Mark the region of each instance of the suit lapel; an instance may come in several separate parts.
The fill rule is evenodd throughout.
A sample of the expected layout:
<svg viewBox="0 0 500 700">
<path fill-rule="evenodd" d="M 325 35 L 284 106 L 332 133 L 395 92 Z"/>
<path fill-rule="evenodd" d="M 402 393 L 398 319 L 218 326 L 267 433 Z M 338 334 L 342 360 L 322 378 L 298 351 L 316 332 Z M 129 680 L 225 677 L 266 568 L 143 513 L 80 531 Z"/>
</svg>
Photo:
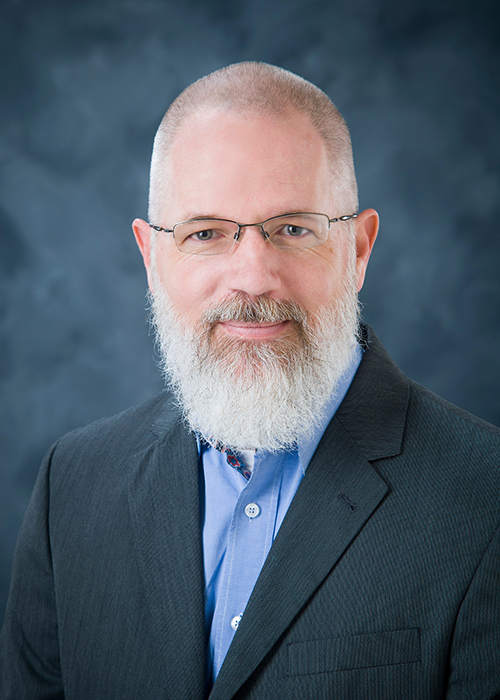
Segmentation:
<svg viewBox="0 0 500 700">
<path fill-rule="evenodd" d="M 368 331 L 366 342 L 370 344 L 350 389 L 339 410 L 325 432 L 281 527 L 253 591 L 237 631 L 210 696 L 210 700 L 229 700 L 249 677 L 309 599 L 368 520 L 388 491 L 388 487 L 368 461 L 398 454 L 401 448 L 408 397 L 408 382 L 390 359 L 372 332 Z"/>
<path fill-rule="evenodd" d="M 133 467 L 128 492 L 129 507 L 145 598 L 149 606 L 158 644 L 164 656 L 165 685 L 168 690 L 168 697 L 187 697 L 200 700 L 205 697 L 205 657 L 203 560 L 200 530 L 198 467 L 198 456 L 195 439 L 178 423 L 143 453 L 132 458 Z"/>
</svg>

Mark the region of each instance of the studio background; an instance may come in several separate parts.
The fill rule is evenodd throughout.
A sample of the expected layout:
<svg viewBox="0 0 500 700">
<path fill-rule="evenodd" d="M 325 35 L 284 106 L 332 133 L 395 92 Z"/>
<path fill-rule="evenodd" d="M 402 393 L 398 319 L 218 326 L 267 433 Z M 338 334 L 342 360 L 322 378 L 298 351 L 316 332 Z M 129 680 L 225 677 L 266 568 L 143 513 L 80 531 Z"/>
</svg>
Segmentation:
<svg viewBox="0 0 500 700">
<path fill-rule="evenodd" d="M 145 309 L 146 278 L 130 227 L 134 216 L 146 218 L 149 159 L 155 130 L 167 106 L 188 83 L 235 60 L 261 60 L 281 65 L 311 80 L 330 95 L 346 119 L 352 134 L 361 208 L 375 207 L 381 215 L 381 227 L 362 294 L 365 320 L 372 324 L 397 363 L 408 375 L 484 419 L 500 425 L 500 238 L 499 234 L 500 186 L 499 3 L 467 0 L 345 0 L 235 0 L 97 0 L 4 0 L 0 10 L 0 440 L 0 623 L 4 612 L 15 540 L 43 454 L 61 433 L 144 400 L 162 388 Z"/>
</svg>

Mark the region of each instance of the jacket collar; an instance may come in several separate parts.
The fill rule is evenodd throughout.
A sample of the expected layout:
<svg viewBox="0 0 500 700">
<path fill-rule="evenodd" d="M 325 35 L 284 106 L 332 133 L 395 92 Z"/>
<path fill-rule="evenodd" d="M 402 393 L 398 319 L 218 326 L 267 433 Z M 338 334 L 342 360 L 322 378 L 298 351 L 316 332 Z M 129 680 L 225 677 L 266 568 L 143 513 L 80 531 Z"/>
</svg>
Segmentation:
<svg viewBox="0 0 500 700">
<path fill-rule="evenodd" d="M 363 358 L 346 396 L 336 414 L 336 418 L 350 435 L 368 461 L 374 461 L 378 459 L 399 455 L 401 451 L 409 396 L 409 382 L 407 378 L 390 357 L 371 327 L 361 325 L 361 343 L 365 350 Z"/>
</svg>

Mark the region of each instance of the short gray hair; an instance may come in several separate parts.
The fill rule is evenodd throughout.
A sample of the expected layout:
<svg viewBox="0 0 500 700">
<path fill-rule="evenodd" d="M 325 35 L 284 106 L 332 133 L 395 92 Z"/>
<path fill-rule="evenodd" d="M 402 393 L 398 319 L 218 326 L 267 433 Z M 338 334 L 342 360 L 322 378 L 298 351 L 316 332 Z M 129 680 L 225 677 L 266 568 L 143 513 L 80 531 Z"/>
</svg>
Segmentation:
<svg viewBox="0 0 500 700">
<path fill-rule="evenodd" d="M 357 187 L 349 132 L 343 117 L 327 95 L 315 85 L 291 72 L 273 65 L 257 62 L 243 62 L 230 65 L 203 77 L 185 89 L 172 104 L 163 118 L 155 137 L 151 164 L 149 202 L 149 221 L 159 224 L 162 210 L 162 201 L 169 187 L 168 161 L 171 146 L 178 131 L 187 117 L 205 107 L 222 108 L 232 111 L 262 113 L 279 118 L 288 118 L 295 112 L 306 114 L 324 141 L 332 174 L 332 185 L 339 199 L 339 206 L 343 209 L 335 214 L 354 213 L 358 206 Z"/>
</svg>

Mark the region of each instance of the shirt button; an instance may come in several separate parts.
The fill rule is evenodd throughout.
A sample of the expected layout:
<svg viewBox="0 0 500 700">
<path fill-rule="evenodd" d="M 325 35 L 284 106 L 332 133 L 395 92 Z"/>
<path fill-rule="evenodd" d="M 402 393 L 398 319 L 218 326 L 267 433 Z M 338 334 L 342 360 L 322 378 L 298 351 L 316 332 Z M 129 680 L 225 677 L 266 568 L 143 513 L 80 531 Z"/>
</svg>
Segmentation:
<svg viewBox="0 0 500 700">
<path fill-rule="evenodd" d="M 245 514 L 250 518 L 254 518 L 258 516 L 260 512 L 260 509 L 258 505 L 254 503 L 250 503 L 248 504 L 247 504 L 244 510 Z"/>
<path fill-rule="evenodd" d="M 238 615 L 234 617 L 233 617 L 230 623 L 231 626 L 234 631 L 236 631 L 242 618 L 242 615 Z"/>
</svg>

